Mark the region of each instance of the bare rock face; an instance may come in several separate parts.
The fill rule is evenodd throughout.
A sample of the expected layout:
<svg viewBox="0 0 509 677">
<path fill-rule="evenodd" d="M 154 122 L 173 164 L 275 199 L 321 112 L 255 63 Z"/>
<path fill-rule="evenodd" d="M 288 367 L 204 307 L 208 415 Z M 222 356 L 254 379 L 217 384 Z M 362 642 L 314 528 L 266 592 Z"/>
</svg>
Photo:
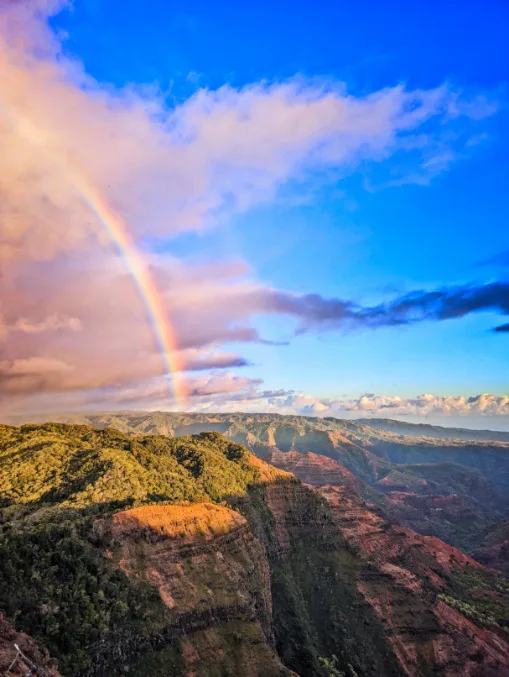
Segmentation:
<svg viewBox="0 0 509 677">
<path fill-rule="evenodd" d="M 360 496 L 363 482 L 343 466 L 329 457 L 310 452 L 304 453 L 294 451 L 282 452 L 278 450 L 271 450 L 266 458 L 267 462 L 279 468 L 295 474 L 302 482 L 314 486 L 341 485 Z"/>
<path fill-rule="evenodd" d="M 37 668 L 38 672 L 32 674 L 39 674 L 48 677 L 61 677 L 57 667 L 57 662 L 49 656 L 47 652 L 41 650 L 33 639 L 24 633 L 18 632 L 5 620 L 2 613 L 0 613 L 0 674 L 12 677 L 25 677 L 31 668 Z M 19 646 L 20 652 L 15 648 Z"/>
<path fill-rule="evenodd" d="M 495 602 L 503 606 L 509 603 L 509 588 L 487 593 L 487 582 L 497 576 L 460 551 L 433 537 L 422 536 L 406 528 L 390 525 L 386 520 L 370 511 L 357 499 L 350 497 L 339 487 L 323 487 L 321 492 L 331 507 L 343 535 L 362 557 L 368 557 L 370 567 L 359 577 L 358 589 L 385 625 L 387 640 L 393 648 L 406 675 L 437 674 L 458 677 L 466 675 L 480 677 L 491 675 L 500 677 L 509 674 L 509 634 L 490 619 L 474 613 L 469 604 L 460 602 L 455 596 L 455 581 L 478 582 L 479 587 L 470 589 L 471 596 L 481 598 L 487 594 Z"/>
<path fill-rule="evenodd" d="M 382 625 L 357 589 L 354 574 L 358 567 L 358 559 L 341 535 L 330 508 L 324 499 L 312 488 L 300 483 L 279 482 L 251 488 L 247 496 L 236 502 L 236 506 L 246 517 L 255 535 L 265 547 L 270 566 L 273 607 L 273 624 L 277 651 L 283 662 L 298 674 L 313 677 L 324 677 L 330 674 L 323 666 L 333 660 L 341 674 L 386 677 L 396 677 L 404 674 L 386 640 Z"/>
<path fill-rule="evenodd" d="M 349 495 L 361 497 L 369 503 L 382 509 L 392 522 L 402 524 L 424 535 L 435 536 L 468 552 L 477 560 L 508 575 L 509 571 L 509 528 L 495 527 L 481 544 L 480 540 L 487 526 L 507 512 L 507 501 L 478 471 L 451 463 L 445 464 L 410 466 L 403 467 L 403 471 L 393 470 L 370 486 L 333 459 L 313 452 L 302 453 L 295 451 L 282 452 L 278 450 L 271 450 L 266 459 L 277 467 L 293 473 L 304 482 L 316 487 L 331 486 L 341 486 Z M 509 524 L 502 521 L 500 525 Z"/>
<path fill-rule="evenodd" d="M 155 586 L 168 610 L 165 624 L 159 634 L 172 642 L 161 641 L 154 651 L 145 654 L 136 666 L 136 674 L 152 675 L 171 659 L 181 674 L 197 677 L 212 674 L 245 675 L 249 677 L 288 677 L 294 673 L 284 668 L 273 649 L 272 606 L 269 569 L 264 549 L 254 537 L 245 519 L 235 511 L 218 504 L 202 503 L 187 505 L 149 505 L 116 514 L 111 520 L 112 557 L 129 577 L 138 577 Z"/>
<path fill-rule="evenodd" d="M 381 514 L 370 509 L 349 486 L 327 486 L 316 489 L 293 481 L 284 474 L 272 476 L 269 468 L 264 482 L 250 488 L 248 494 L 231 502 L 239 512 L 218 504 L 150 505 L 121 512 L 110 518 L 111 558 L 129 577 L 141 578 L 157 588 L 168 612 L 149 651 L 125 671 L 126 676 L 162 674 L 161 666 L 174 666 L 174 673 L 195 677 L 218 674 L 260 677 L 307 675 L 324 677 L 322 660 L 335 657 L 343 674 L 386 677 L 506 677 L 509 673 L 509 634 L 499 623 L 498 611 L 509 603 L 509 588 L 500 587 L 500 576 L 438 539 L 422 536 L 405 527 L 391 525 Z"/>
</svg>

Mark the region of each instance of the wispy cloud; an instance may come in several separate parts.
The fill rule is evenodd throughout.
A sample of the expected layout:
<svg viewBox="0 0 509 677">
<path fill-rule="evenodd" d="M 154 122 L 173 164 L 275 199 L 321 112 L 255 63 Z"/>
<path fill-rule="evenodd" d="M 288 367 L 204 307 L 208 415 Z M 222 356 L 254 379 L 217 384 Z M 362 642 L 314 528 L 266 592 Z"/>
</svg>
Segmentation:
<svg viewBox="0 0 509 677">
<path fill-rule="evenodd" d="M 83 73 L 78 64 L 60 54 L 60 45 L 41 17 L 41 7 L 53 8 L 55 3 L 8 3 L 0 13 L 2 48 L 0 59 L 2 134 L 1 180 L 2 196 L 2 257 L 43 258 L 86 244 L 89 238 L 99 237 L 97 226 L 68 175 L 69 163 L 77 167 L 113 203 L 137 234 L 169 237 L 183 230 L 199 230 L 214 225 L 218 219 L 275 197 L 278 188 L 289 181 L 303 180 L 331 170 L 350 173 L 360 161 L 380 162 L 394 156 L 410 154 L 417 165 L 443 164 L 455 150 L 444 145 L 443 132 L 459 120 L 474 122 L 496 110 L 496 103 L 481 96 L 468 100 L 446 85 L 426 90 L 409 90 L 399 85 L 359 97 L 348 94 L 343 84 L 332 82 L 325 84 L 298 78 L 282 83 L 258 82 L 239 89 L 226 85 L 216 90 L 201 89 L 181 105 L 169 108 L 161 95 L 143 90 L 102 88 Z M 428 153 L 440 139 L 440 155 Z"/>
<path fill-rule="evenodd" d="M 228 370 L 218 369 L 204 373 L 187 373 L 184 380 L 188 396 L 185 410 L 200 412 L 259 412 L 353 419 L 377 417 L 420 421 L 427 420 L 448 426 L 475 420 L 482 426 L 509 427 L 509 396 L 484 393 L 471 396 L 466 395 L 452 396 L 425 393 L 412 397 L 367 393 L 354 397 L 322 398 L 286 389 L 266 389 L 261 379 L 242 376 Z M 5 415 L 19 412 L 21 404 L 25 413 L 52 413 L 59 412 L 137 409 L 179 411 L 178 403 L 168 400 L 167 387 L 164 378 L 160 376 L 138 378 L 129 383 L 113 385 L 108 383 L 83 389 L 59 390 L 59 383 L 53 391 L 37 391 L 35 379 L 57 380 L 70 371 L 70 365 L 56 361 L 41 361 L 29 359 L 14 365 L 0 364 L 0 381 L 19 375 L 23 380 L 16 380 L 16 388 L 10 392 L 9 402 L 0 412 Z"/>
<path fill-rule="evenodd" d="M 38 334 L 44 332 L 60 330 L 68 330 L 72 332 L 77 332 L 82 330 L 82 324 L 78 317 L 61 316 L 55 313 L 39 321 L 28 318 L 19 318 L 11 329 L 11 331 L 17 331 L 32 334 Z"/>
<path fill-rule="evenodd" d="M 476 285 L 469 285 L 452 287 L 431 291 L 414 291 L 393 300 L 388 303 L 371 308 L 362 310 L 360 314 L 366 319 L 367 323 L 376 326 L 404 324 L 409 324 L 424 321 L 439 321 L 463 317 L 470 314 L 485 311 L 491 311 L 505 315 L 509 315 L 509 283 L 502 281 Z"/>
<path fill-rule="evenodd" d="M 296 295 L 282 290 L 261 288 L 246 292 L 243 305 L 259 312 L 288 315 L 297 319 L 298 323 L 297 333 L 313 330 L 354 329 L 415 324 L 424 321 L 440 321 L 462 317 L 474 313 L 490 311 L 509 316 L 509 283 L 501 281 L 477 285 L 473 284 L 439 289 L 431 291 L 421 290 L 413 291 L 376 306 L 363 306 L 347 299 L 325 298 L 318 294 Z"/>
<path fill-rule="evenodd" d="M 482 261 L 480 265 L 488 266 L 503 267 L 509 266 L 509 250 L 495 255 L 494 256 Z"/>
</svg>

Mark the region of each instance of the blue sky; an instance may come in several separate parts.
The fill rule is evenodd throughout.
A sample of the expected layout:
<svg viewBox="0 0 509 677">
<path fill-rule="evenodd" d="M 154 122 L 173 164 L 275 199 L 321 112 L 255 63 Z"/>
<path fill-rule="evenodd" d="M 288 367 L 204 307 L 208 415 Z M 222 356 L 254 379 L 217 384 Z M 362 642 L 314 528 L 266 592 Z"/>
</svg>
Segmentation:
<svg viewBox="0 0 509 677">
<path fill-rule="evenodd" d="M 392 168 L 386 166 L 380 176 L 363 168 L 335 184 L 322 186 L 301 205 L 290 200 L 252 210 L 207 236 L 187 236 L 169 246 L 174 253 L 199 256 L 204 252 L 245 258 L 263 281 L 298 292 L 315 292 L 369 302 L 392 293 L 490 279 L 502 271 L 478 263 L 509 249 L 509 222 L 507 100 L 509 6 L 504 2 L 456 2 L 256 3 L 102 2 L 77 0 L 73 10 L 57 17 L 54 24 L 68 34 L 64 49 L 80 58 L 87 72 L 101 82 L 122 86 L 132 83 L 156 83 L 179 102 L 199 87 L 217 88 L 228 82 L 237 88 L 260 80 L 279 81 L 295 75 L 345 81 L 350 93 L 361 94 L 403 82 L 412 88 L 429 88 L 448 82 L 460 89 L 495 97 L 502 109 L 476 129 L 477 139 L 441 173 L 422 184 L 388 185 Z M 258 366 L 249 369 L 251 375 L 263 377 L 268 388 L 285 387 L 330 397 L 367 390 L 407 396 L 423 391 L 445 394 L 506 393 L 509 380 L 508 337 L 489 333 L 495 318 L 483 313 L 462 319 L 344 334 L 311 335 L 295 338 L 285 347 L 250 346 L 245 351 Z M 266 320 L 266 333 L 274 339 L 291 337 L 290 327 Z"/>
<path fill-rule="evenodd" d="M 124 329 L 143 322 L 131 287 L 120 288 L 121 264 L 84 241 L 94 227 L 89 214 L 76 209 L 75 194 L 61 168 L 71 157 L 124 219 L 153 267 L 173 320 L 197 408 L 262 408 L 325 415 L 338 412 L 395 413 L 427 412 L 498 413 L 509 419 L 509 332 L 492 330 L 506 324 L 509 313 L 509 108 L 509 5 L 505 2 L 284 2 L 232 3 L 79 0 L 48 18 L 44 0 L 35 0 L 31 7 L 43 9 L 26 24 L 29 58 L 24 55 L 26 117 L 52 152 L 33 154 L 31 176 L 47 175 L 43 198 L 58 209 L 48 215 L 49 241 L 61 243 L 43 256 L 53 264 L 54 289 L 48 281 L 43 313 L 18 307 L 4 318 L 10 340 L 8 371 L 12 389 L 27 388 L 27 360 L 37 356 L 45 373 L 34 394 L 34 408 L 55 389 L 79 393 L 88 406 L 104 406 L 101 387 L 127 389 L 118 402 L 153 408 L 155 400 L 136 399 L 132 392 L 148 394 L 158 373 L 152 361 L 145 375 L 131 366 L 150 352 L 146 327 L 132 335 Z M 84 300 L 78 273 L 90 266 L 102 274 L 95 306 Z M 28 249 L 15 275 L 30 277 L 25 259 L 42 269 L 24 239 L 7 230 L 13 247 Z M 124 351 L 115 366 L 85 351 L 106 342 Z M 42 186 L 23 180 L 24 200 L 11 208 L 18 214 Z M 101 289 L 110 284 L 112 317 L 101 317 Z M 21 98 L 8 91 L 8 125 L 18 116 Z M 436 407 L 414 399 L 422 392 L 436 396 Z M 19 40 L 10 57 L 19 77 Z M 16 143 L 27 153 L 27 141 L 15 127 Z M 483 392 L 495 399 L 465 402 Z M 8 40 L 13 23 L 0 24 Z M 69 298 L 60 294 L 64 274 Z M 55 34 L 49 41 L 46 22 Z"/>
</svg>

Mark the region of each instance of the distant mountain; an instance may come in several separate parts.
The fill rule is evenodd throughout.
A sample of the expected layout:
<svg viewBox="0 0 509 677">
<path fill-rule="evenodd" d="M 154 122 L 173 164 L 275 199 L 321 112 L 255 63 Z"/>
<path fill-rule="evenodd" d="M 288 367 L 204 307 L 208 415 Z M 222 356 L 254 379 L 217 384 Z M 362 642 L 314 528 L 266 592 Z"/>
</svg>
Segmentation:
<svg viewBox="0 0 509 677">
<path fill-rule="evenodd" d="M 485 429 L 480 430 L 441 426 L 419 423 L 409 423 L 396 420 L 380 418 L 360 418 L 355 421 L 382 430 L 393 432 L 398 434 L 422 437 L 434 437 L 442 439 L 455 439 L 474 440 L 497 441 L 509 442 L 509 432 L 497 431 Z"/>
<path fill-rule="evenodd" d="M 0 608 L 17 630 L 0 625 L 0 649 L 4 633 L 27 633 L 59 660 L 59 672 L 67 677 L 214 677 L 328 677 L 340 675 L 351 677 L 506 677 L 509 672 L 509 582 L 444 542 L 390 523 L 377 507 L 372 508 L 358 496 L 363 482 L 329 457 L 265 449 L 273 461 L 294 462 L 316 486 L 305 485 L 291 474 L 266 463 L 235 442 L 214 431 L 184 436 L 126 434 L 115 430 L 53 423 L 0 428 Z M 27 638 L 27 645 L 41 667 L 55 669 Z M 358 448 L 345 446 L 357 463 Z M 321 486 L 327 475 L 336 485 Z M 154 424 L 145 418 L 139 425 Z"/>
<path fill-rule="evenodd" d="M 127 410 L 118 412 L 104 412 L 89 414 L 24 414 L 0 416 L 0 422 L 15 425 L 31 422 L 64 421 L 79 423 L 88 420 L 95 420 L 99 423 L 106 420 L 115 421 L 122 425 L 126 417 L 138 419 L 138 424 L 146 425 L 143 421 L 148 416 L 156 427 L 168 425 L 168 430 L 173 430 L 172 419 L 187 420 L 191 417 L 201 421 L 216 419 L 221 420 L 249 418 L 254 416 L 264 420 L 273 419 L 290 419 L 294 421 L 298 419 L 310 421 L 326 421 L 343 428 L 355 428 L 357 424 L 363 428 L 371 428 L 413 437 L 428 437 L 444 439 L 509 442 L 509 432 L 486 429 L 475 429 L 441 426 L 422 423 L 413 423 L 385 418 L 373 418 L 341 419 L 333 417 L 322 418 L 273 414 L 189 414 L 161 412 L 140 412 Z"/>
</svg>

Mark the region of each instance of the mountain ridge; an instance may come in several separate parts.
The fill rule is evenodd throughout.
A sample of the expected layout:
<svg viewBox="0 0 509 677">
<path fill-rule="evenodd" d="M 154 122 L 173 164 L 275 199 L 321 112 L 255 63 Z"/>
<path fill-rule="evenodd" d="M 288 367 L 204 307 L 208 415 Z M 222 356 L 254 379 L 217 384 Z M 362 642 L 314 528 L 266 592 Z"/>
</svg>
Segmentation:
<svg viewBox="0 0 509 677">
<path fill-rule="evenodd" d="M 319 420 L 334 422 L 347 426 L 351 423 L 396 433 L 400 430 L 409 431 L 398 433 L 403 435 L 425 437 L 436 437 L 440 439 L 453 439 L 509 442 L 509 432 L 485 428 L 481 429 L 461 428 L 454 426 L 442 426 L 425 423 L 414 423 L 402 421 L 396 419 L 372 417 L 366 418 L 342 419 L 338 417 L 329 417 L 307 416 L 272 413 L 257 413 L 237 412 L 230 414 L 219 412 L 202 413 L 198 412 L 170 412 L 155 410 L 125 410 L 79 412 L 45 413 L 17 414 L 0 414 L 0 423 L 19 425 L 26 423 L 62 422 L 77 423 L 106 416 L 110 417 L 135 416 L 141 417 L 157 415 L 175 417 L 199 417 L 220 419 L 235 416 L 282 419 L 290 417 L 312 421 Z"/>
</svg>

